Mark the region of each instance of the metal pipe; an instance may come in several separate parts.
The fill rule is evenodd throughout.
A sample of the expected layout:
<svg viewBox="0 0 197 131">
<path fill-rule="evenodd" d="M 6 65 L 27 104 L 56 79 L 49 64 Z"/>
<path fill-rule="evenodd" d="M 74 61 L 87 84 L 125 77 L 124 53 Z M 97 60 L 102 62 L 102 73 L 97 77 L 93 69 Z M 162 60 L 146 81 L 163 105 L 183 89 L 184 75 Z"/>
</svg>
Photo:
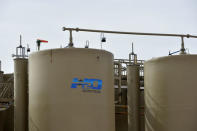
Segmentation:
<svg viewBox="0 0 197 131">
<path fill-rule="evenodd" d="M 20 48 L 22 45 L 22 36 L 20 34 Z"/>
<path fill-rule="evenodd" d="M 72 30 L 69 30 L 70 36 L 70 41 L 68 47 L 73 47 L 73 41 L 72 34 Z"/>
<path fill-rule="evenodd" d="M 133 61 L 133 64 L 137 65 L 137 54 L 134 53 L 134 49 L 133 44 L 132 42 L 132 51 L 129 55 L 129 61 L 131 65 L 131 61 Z"/>
<path fill-rule="evenodd" d="M 138 35 L 143 35 L 158 36 L 165 36 L 176 37 L 180 37 L 193 38 L 197 38 L 197 36 L 188 34 L 173 34 L 157 33 L 151 33 L 135 32 L 129 32 L 119 31 L 115 31 L 99 30 L 89 29 L 73 28 L 69 28 L 63 27 L 63 29 L 62 27 L 63 31 L 69 30 L 74 31 L 78 31 L 76 32 L 80 31 L 89 32 L 94 32 L 107 33 L 122 34 Z"/>
<path fill-rule="evenodd" d="M 186 54 L 184 44 L 184 39 L 185 38 L 181 37 L 181 41 L 182 41 L 181 45 L 180 54 Z"/>
<path fill-rule="evenodd" d="M 179 51 L 181 50 L 170 53 L 169 51 L 169 55 L 172 55 L 176 53 L 181 52 Z"/>
<path fill-rule="evenodd" d="M 134 54 L 134 47 L 132 42 L 132 54 Z"/>
<path fill-rule="evenodd" d="M 131 63 L 131 56 L 132 54 L 130 52 L 129 57 L 129 63 Z"/>
<path fill-rule="evenodd" d="M 121 103 L 122 101 L 122 88 L 121 90 L 122 82 L 122 69 L 121 71 L 122 67 L 122 66 L 120 62 L 118 64 L 118 103 Z"/>
<path fill-rule="evenodd" d="M 136 66 L 137 62 L 137 54 L 134 54 L 134 63 Z"/>
</svg>

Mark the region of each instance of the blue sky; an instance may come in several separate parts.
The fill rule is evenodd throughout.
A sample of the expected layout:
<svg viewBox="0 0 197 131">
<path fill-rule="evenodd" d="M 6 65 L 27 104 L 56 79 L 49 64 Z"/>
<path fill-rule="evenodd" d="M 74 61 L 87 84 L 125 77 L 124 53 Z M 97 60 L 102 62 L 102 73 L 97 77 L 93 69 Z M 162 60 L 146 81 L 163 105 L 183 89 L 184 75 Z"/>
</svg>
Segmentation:
<svg viewBox="0 0 197 131">
<path fill-rule="evenodd" d="M 143 32 L 166 33 L 175 33 L 192 34 L 197 35 L 197 0 L 69 0 L 0 0 L 0 30 L 1 28 L 0 37 L 1 42 L 0 51 L 0 60 L 2 60 L 2 68 L 6 73 L 13 72 L 13 59 L 10 54 L 15 53 L 15 48 L 19 43 L 19 35 L 22 34 L 23 38 L 23 45 L 29 44 L 33 52 L 36 48 L 36 39 L 39 38 L 48 40 L 50 42 L 42 45 L 41 49 L 59 48 L 61 45 L 66 46 L 69 38 L 68 33 L 62 31 L 62 26 L 96 29 L 117 30 L 124 31 Z M 113 53 L 116 58 L 128 58 L 128 55 L 131 51 L 131 43 L 134 41 L 135 51 L 138 55 L 138 58 L 147 60 L 153 57 L 167 56 L 169 50 L 176 51 L 180 49 L 181 42 L 179 38 L 165 37 L 143 36 L 120 35 L 114 34 L 105 34 L 107 42 L 103 44 L 103 48 Z M 100 48 L 100 33 L 73 32 L 73 36 L 75 47 L 84 47 L 86 39 L 90 41 L 90 48 Z M 197 54 L 197 39 L 185 39 L 185 46 L 188 48 L 190 53 Z"/>
</svg>

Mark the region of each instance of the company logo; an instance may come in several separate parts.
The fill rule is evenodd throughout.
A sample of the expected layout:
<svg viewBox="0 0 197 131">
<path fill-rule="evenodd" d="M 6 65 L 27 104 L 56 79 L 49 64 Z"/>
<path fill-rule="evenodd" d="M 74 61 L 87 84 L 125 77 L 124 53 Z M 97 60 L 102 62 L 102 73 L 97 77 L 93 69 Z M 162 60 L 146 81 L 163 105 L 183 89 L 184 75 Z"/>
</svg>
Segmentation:
<svg viewBox="0 0 197 131">
<path fill-rule="evenodd" d="M 90 79 L 86 78 L 82 80 L 83 79 L 74 78 L 71 85 L 71 88 L 80 88 L 83 90 L 81 91 L 88 92 L 100 92 L 102 88 L 102 80 L 96 79 Z"/>
</svg>

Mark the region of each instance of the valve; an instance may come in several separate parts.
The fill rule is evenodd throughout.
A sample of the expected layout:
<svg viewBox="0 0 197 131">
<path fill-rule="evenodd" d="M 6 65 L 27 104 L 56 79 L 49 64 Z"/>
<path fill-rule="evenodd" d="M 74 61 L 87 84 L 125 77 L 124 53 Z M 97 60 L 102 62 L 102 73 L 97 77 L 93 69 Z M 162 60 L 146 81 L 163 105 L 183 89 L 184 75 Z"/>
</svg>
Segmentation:
<svg viewBox="0 0 197 131">
<path fill-rule="evenodd" d="M 37 39 L 36 44 L 37 42 L 37 46 L 38 52 L 40 49 L 41 42 L 42 43 L 48 43 L 48 41 L 44 40 Z"/>
</svg>

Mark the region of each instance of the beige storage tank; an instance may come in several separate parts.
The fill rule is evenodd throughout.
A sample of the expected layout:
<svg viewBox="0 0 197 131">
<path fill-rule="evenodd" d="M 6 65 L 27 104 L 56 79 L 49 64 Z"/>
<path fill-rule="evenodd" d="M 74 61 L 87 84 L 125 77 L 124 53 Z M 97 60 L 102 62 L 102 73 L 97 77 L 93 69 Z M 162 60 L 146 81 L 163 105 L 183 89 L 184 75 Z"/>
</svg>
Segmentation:
<svg viewBox="0 0 197 131">
<path fill-rule="evenodd" d="M 127 65 L 127 87 L 128 85 L 127 92 L 128 108 L 128 131 L 140 131 L 140 110 L 139 112 L 140 106 L 140 81 L 139 70 L 139 66 L 137 65 Z"/>
<path fill-rule="evenodd" d="M 66 48 L 62 49 L 56 49 L 41 51 L 31 54 L 29 58 L 29 127 L 30 131 L 56 131 L 54 130 L 63 131 L 115 131 L 114 99 L 113 56 L 111 53 L 103 50 L 78 48 Z"/>
<path fill-rule="evenodd" d="M 178 55 L 176 56 L 168 56 L 150 60 L 145 63 L 145 125 L 146 131 L 197 131 L 197 82 L 196 77 L 197 71 L 196 66 L 197 68 L 197 55 Z"/>
<path fill-rule="evenodd" d="M 15 131 L 27 131 L 28 129 L 28 59 L 24 58 L 18 58 L 14 59 L 14 125 Z"/>
</svg>

